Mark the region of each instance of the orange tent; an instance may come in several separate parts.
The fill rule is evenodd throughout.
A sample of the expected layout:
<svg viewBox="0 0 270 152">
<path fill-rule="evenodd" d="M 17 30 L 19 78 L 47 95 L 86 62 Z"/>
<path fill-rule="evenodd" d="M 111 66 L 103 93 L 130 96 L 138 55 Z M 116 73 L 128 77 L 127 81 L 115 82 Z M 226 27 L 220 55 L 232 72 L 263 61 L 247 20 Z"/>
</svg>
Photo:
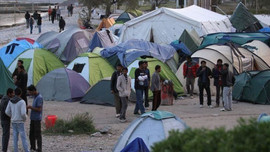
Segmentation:
<svg viewBox="0 0 270 152">
<path fill-rule="evenodd" d="M 97 28 L 96 30 L 99 31 L 103 28 L 108 28 L 112 26 L 115 22 L 116 21 L 112 18 L 103 18 L 101 22 Z"/>
</svg>

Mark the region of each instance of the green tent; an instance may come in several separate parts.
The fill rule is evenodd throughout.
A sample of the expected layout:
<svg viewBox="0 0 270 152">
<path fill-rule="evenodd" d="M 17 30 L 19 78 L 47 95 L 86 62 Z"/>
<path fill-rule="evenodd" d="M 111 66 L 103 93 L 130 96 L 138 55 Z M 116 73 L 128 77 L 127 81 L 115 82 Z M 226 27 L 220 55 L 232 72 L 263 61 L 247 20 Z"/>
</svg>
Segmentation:
<svg viewBox="0 0 270 152">
<path fill-rule="evenodd" d="M 32 84 L 36 85 L 41 78 L 46 74 L 51 71 L 55 69 L 62 68 L 64 67 L 64 64 L 52 53 L 44 49 L 41 49 L 38 48 L 34 49 L 30 49 L 20 54 L 12 63 L 9 67 L 9 71 L 13 72 L 15 69 L 17 65 L 17 61 L 20 59 L 24 61 L 24 65 L 26 70 L 28 74 L 28 82 L 27 84 L 28 86 Z"/>
<path fill-rule="evenodd" d="M 267 70 L 263 71 L 257 71 L 247 72 L 243 73 L 238 76 L 236 76 L 236 80 L 235 84 L 233 88 L 233 99 L 252 103 L 261 104 L 270 104 L 270 70 Z"/>
<path fill-rule="evenodd" d="M 239 32 L 255 32 L 262 28 L 263 28 L 258 19 L 251 13 L 248 10 L 243 3 L 240 2 L 236 8 L 233 14 L 230 18 L 230 20 L 234 28 Z"/>
<path fill-rule="evenodd" d="M 121 14 L 120 15 L 115 21 L 117 23 L 122 23 L 122 24 L 134 18 L 135 17 L 130 14 L 131 13 L 126 12 L 124 12 Z"/>
<path fill-rule="evenodd" d="M 9 88 L 10 88 L 14 89 L 15 87 L 14 82 L 12 78 L 12 74 L 10 72 L 5 66 L 1 58 L 0 59 L 0 96 L 4 95 L 6 94 L 6 90 Z"/>
<path fill-rule="evenodd" d="M 114 72 L 114 68 L 110 65 L 108 61 L 103 58 L 99 55 L 94 53 L 84 53 L 82 54 L 71 62 L 71 63 L 66 67 L 75 71 L 81 75 L 89 82 L 90 86 L 92 86 L 102 79 L 107 77 L 111 77 L 112 73 Z"/>
<path fill-rule="evenodd" d="M 138 69 L 138 62 L 141 60 L 148 61 L 148 68 L 150 71 L 150 77 L 155 71 L 155 67 L 156 65 L 160 65 L 161 67 L 161 74 L 160 72 L 161 77 L 165 80 L 171 80 L 173 82 L 174 86 L 174 90 L 179 94 L 183 94 L 184 92 L 184 90 L 180 82 L 177 78 L 176 76 L 168 66 L 164 63 L 157 59 L 153 58 L 149 58 L 143 59 L 139 58 L 136 60 L 128 66 L 129 74 L 129 75 L 132 79 L 132 86 L 133 90 L 135 90 L 134 87 L 135 79 L 134 81 L 135 71 L 137 67 Z M 149 95 L 152 96 L 152 92 L 150 91 L 149 90 Z"/>
<path fill-rule="evenodd" d="M 186 45 L 191 52 L 193 52 L 197 50 L 200 45 L 201 41 L 198 35 L 195 30 L 191 32 L 189 32 L 186 30 L 185 29 L 179 39 L 182 42 Z"/>
</svg>

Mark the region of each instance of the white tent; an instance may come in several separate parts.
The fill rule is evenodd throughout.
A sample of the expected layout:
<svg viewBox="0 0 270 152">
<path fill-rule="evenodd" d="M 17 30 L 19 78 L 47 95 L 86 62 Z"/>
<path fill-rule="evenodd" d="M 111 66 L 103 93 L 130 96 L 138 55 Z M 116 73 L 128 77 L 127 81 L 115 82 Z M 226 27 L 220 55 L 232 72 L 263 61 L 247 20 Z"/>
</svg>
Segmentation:
<svg viewBox="0 0 270 152">
<path fill-rule="evenodd" d="M 264 27 L 269 27 L 270 25 L 270 15 L 262 14 L 257 14 L 259 15 L 254 15 L 260 22 Z"/>
<path fill-rule="evenodd" d="M 189 31 L 193 29 L 201 36 L 206 34 L 220 32 L 229 32 L 233 29 L 231 24 L 229 20 L 226 16 L 216 13 L 200 7 L 194 5 L 181 9 L 161 8 L 153 11 L 131 20 L 127 22 L 123 25 L 121 34 L 119 42 L 124 42 L 131 39 L 141 39 L 149 41 L 152 41 L 156 43 L 164 43 L 168 44 L 173 41 L 179 38 L 182 33 L 185 29 Z"/>
</svg>

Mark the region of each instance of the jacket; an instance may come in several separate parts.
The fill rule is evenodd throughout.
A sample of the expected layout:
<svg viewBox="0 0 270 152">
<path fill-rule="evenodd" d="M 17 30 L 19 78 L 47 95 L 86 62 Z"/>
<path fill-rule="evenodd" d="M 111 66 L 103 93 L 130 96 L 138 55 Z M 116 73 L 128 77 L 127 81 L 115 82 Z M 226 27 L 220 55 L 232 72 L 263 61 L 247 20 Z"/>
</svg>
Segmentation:
<svg viewBox="0 0 270 152">
<path fill-rule="evenodd" d="M 29 13 L 25 13 L 25 19 L 29 19 L 30 18 L 30 14 Z"/>
<path fill-rule="evenodd" d="M 37 25 L 42 25 L 42 17 L 38 17 Z"/>
<path fill-rule="evenodd" d="M 219 66 L 217 65 L 216 64 L 215 68 L 212 69 L 212 75 L 214 79 L 214 86 L 220 86 L 219 83 L 219 76 L 222 75 L 221 72 L 222 68 L 222 64 L 221 67 L 217 67 Z M 220 69 L 221 68 L 221 71 Z M 221 85 L 222 87 L 222 84 Z"/>
<path fill-rule="evenodd" d="M 60 19 L 59 22 L 59 28 L 64 28 L 65 27 L 65 23 L 64 19 Z"/>
<path fill-rule="evenodd" d="M 151 91 L 160 90 L 161 90 L 160 77 L 159 73 L 158 72 L 154 72 L 152 76 L 151 87 Z"/>
<path fill-rule="evenodd" d="M 27 115 L 26 112 L 26 106 L 25 101 L 20 98 L 17 96 L 16 96 L 12 98 L 9 102 L 7 107 L 5 111 L 6 114 L 11 117 L 11 122 L 14 123 L 24 123 L 26 120 Z"/>
<path fill-rule="evenodd" d="M 9 116 L 5 114 L 5 111 L 6 109 L 10 99 L 9 96 L 6 95 L 2 98 L 1 103 L 1 121 L 10 121 L 10 117 Z"/>
<path fill-rule="evenodd" d="M 16 84 L 15 85 L 20 88 L 23 89 L 24 89 L 28 86 L 27 85 L 28 76 L 26 72 L 20 72 L 19 74 L 18 72 Z"/>
<path fill-rule="evenodd" d="M 147 75 L 145 72 L 145 70 L 138 68 L 135 70 L 135 87 L 134 85 L 135 89 L 137 89 L 144 90 L 145 89 L 144 82 L 145 81 L 140 81 L 139 78 L 139 76 L 143 76 Z"/>
<path fill-rule="evenodd" d="M 112 74 L 111 79 L 111 90 L 112 90 L 116 93 L 118 93 L 117 86 L 116 88 L 117 82 L 118 77 L 121 75 L 121 72 L 116 71 Z"/>
<path fill-rule="evenodd" d="M 118 77 L 117 82 L 117 88 L 119 92 L 119 96 L 122 97 L 129 97 L 131 92 L 131 79 L 127 74 L 127 79 L 122 73 L 122 75 Z"/>
<path fill-rule="evenodd" d="M 224 87 L 229 87 L 233 86 L 235 81 L 234 74 L 230 71 L 227 69 L 225 70 L 223 70 L 221 71 L 222 75 L 222 82 Z"/>
<path fill-rule="evenodd" d="M 198 84 L 199 86 L 203 84 L 203 82 L 202 81 L 204 72 L 206 72 L 206 83 L 205 81 L 206 85 L 210 86 L 210 81 L 209 76 L 212 76 L 212 73 L 210 68 L 206 66 L 206 67 L 205 71 L 202 71 L 202 66 L 200 66 L 196 73 L 197 77 L 199 77 L 198 80 Z"/>
<path fill-rule="evenodd" d="M 191 61 L 192 66 L 191 70 L 192 68 L 192 73 L 194 77 L 195 79 L 196 77 L 196 72 L 199 67 L 199 65 L 195 62 Z M 188 72 L 187 74 L 188 70 L 188 65 L 187 67 L 188 62 L 186 62 L 183 67 L 183 73 L 184 77 L 187 77 Z"/>
</svg>

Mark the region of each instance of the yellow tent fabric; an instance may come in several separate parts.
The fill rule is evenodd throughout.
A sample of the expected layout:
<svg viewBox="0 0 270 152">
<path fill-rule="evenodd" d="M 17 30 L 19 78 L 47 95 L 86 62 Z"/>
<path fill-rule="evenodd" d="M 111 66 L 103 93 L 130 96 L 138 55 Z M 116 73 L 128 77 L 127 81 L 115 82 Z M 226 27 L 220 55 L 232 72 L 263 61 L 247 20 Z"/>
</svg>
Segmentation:
<svg viewBox="0 0 270 152">
<path fill-rule="evenodd" d="M 112 18 L 103 18 L 101 23 L 99 25 L 96 30 L 99 31 L 103 28 L 108 28 L 112 26 L 115 22 L 116 21 Z"/>
</svg>

